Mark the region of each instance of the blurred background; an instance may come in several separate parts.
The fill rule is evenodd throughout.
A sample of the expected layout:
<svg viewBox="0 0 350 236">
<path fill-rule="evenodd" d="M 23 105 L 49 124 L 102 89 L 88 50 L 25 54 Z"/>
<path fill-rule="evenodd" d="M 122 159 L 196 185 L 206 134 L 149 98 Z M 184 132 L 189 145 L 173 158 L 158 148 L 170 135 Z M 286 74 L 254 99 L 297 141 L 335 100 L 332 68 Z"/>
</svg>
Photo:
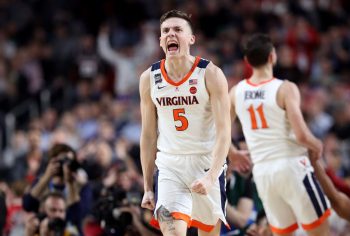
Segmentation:
<svg viewBox="0 0 350 236">
<path fill-rule="evenodd" d="M 77 151 L 77 157 L 87 174 L 89 183 L 96 186 L 106 180 L 108 171 L 115 171 L 120 175 L 118 181 L 128 190 L 132 188 L 142 191 L 142 180 L 139 157 L 140 118 L 138 88 L 139 75 L 152 64 L 164 57 L 159 45 L 159 17 L 168 10 L 179 9 L 191 14 L 195 28 L 196 42 L 192 49 L 192 54 L 207 58 L 223 69 L 231 87 L 241 80 L 249 76 L 250 71 L 242 57 L 242 44 L 247 36 L 256 32 L 262 32 L 270 35 L 276 47 L 279 59 L 275 69 L 276 77 L 296 82 L 302 93 L 302 110 L 309 126 L 314 134 L 325 142 L 325 162 L 329 172 L 350 189 L 350 2 L 345 0 L 132 0 L 0 0 L 0 185 L 6 196 L 8 210 L 15 205 L 17 217 L 8 215 L 4 235 L 22 235 L 10 233 L 23 226 L 26 212 L 21 212 L 21 196 L 43 169 L 42 165 L 47 162 L 47 152 L 56 143 L 67 143 Z M 241 133 L 238 126 L 233 126 L 233 140 L 240 140 Z M 333 227 L 334 232 L 340 232 L 344 225 Z"/>
</svg>

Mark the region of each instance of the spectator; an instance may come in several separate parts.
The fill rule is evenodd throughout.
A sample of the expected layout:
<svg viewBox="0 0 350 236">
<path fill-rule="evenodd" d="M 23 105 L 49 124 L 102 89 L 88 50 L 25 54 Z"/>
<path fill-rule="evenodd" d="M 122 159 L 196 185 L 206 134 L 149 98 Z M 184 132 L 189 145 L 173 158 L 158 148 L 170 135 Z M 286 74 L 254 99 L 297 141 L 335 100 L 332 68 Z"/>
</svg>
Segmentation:
<svg viewBox="0 0 350 236">
<path fill-rule="evenodd" d="M 57 144 L 51 148 L 49 152 L 49 161 L 43 176 L 36 181 L 28 193 L 25 194 L 23 198 L 24 210 L 32 212 L 38 212 L 40 203 L 44 196 L 48 192 L 57 191 L 66 193 L 66 202 L 68 210 L 71 214 L 67 214 L 67 219 L 72 222 L 80 228 L 81 221 L 86 216 L 90 209 L 92 195 L 90 186 L 87 182 L 87 178 L 85 172 L 80 169 L 80 165 L 77 161 L 76 152 L 69 146 L 65 144 Z"/>
<path fill-rule="evenodd" d="M 130 45 L 130 42 L 125 42 L 127 43 L 124 48 L 118 51 L 113 49 L 109 43 L 109 39 L 110 27 L 106 25 L 101 27 L 100 32 L 98 38 L 98 50 L 102 58 L 112 65 L 114 66 L 116 75 L 115 80 L 114 90 L 117 96 L 122 97 L 129 97 L 130 93 L 133 94 L 137 92 L 138 76 L 136 68 L 143 64 L 147 58 L 148 60 L 153 54 L 156 50 L 156 41 L 155 36 L 152 29 L 147 25 L 144 26 L 145 30 L 144 29 L 142 43 L 139 45 Z"/>
<path fill-rule="evenodd" d="M 78 236 L 79 234 L 76 226 L 70 224 L 70 222 L 67 222 L 67 214 L 70 214 L 67 211 L 67 205 L 64 196 L 60 193 L 56 192 L 52 192 L 44 197 L 42 206 L 43 210 L 42 214 L 36 214 L 29 216 L 26 222 L 26 236 L 45 235 L 52 236 L 50 235 L 65 236 Z"/>
</svg>

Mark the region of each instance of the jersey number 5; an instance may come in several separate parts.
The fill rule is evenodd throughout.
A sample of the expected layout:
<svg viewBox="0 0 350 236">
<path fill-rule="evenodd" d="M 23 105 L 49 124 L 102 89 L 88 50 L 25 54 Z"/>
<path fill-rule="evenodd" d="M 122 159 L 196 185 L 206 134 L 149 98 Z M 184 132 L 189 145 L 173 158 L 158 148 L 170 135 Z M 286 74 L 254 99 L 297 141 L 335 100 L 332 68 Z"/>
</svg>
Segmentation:
<svg viewBox="0 0 350 236">
<path fill-rule="evenodd" d="M 173 112 L 174 121 L 180 121 L 181 123 L 181 125 L 179 126 L 175 125 L 176 130 L 179 131 L 183 131 L 187 129 L 188 127 L 188 121 L 186 117 L 182 114 L 185 114 L 185 109 L 183 108 L 179 108 L 181 109 L 174 109 Z"/>
<path fill-rule="evenodd" d="M 247 110 L 249 111 L 251 119 L 252 128 L 253 130 L 258 129 L 257 121 L 255 113 L 255 111 L 256 110 L 260 118 L 261 122 L 261 127 L 262 129 L 269 128 L 269 127 L 266 121 L 263 109 L 263 105 L 262 102 L 255 110 L 254 108 L 251 104 Z"/>
</svg>

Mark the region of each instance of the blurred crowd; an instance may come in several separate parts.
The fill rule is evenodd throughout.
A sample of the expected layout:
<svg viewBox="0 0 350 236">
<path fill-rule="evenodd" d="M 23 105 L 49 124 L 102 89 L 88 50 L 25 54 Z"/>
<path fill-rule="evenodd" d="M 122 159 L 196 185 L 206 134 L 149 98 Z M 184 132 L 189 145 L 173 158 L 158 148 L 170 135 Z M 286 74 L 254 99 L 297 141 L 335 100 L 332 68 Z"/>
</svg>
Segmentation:
<svg viewBox="0 0 350 236">
<path fill-rule="evenodd" d="M 140 118 L 138 89 L 139 74 L 152 63 L 164 57 L 159 46 L 159 16 L 168 10 L 179 9 L 191 14 L 195 28 L 196 42 L 192 49 L 192 55 L 199 55 L 212 61 L 224 70 L 230 87 L 245 78 L 249 77 L 250 69 L 242 57 L 242 42 L 253 32 L 267 32 L 273 39 L 279 60 L 275 68 L 276 77 L 296 82 L 302 92 L 302 110 L 312 132 L 324 141 L 324 162 L 328 173 L 337 187 L 350 197 L 350 2 L 345 0 L 165 0 L 102 0 L 62 0 L 0 0 L 0 230 L 3 235 L 33 235 L 63 225 L 70 235 L 159 235 L 147 224 L 152 214 L 139 208 L 143 187 L 139 156 Z M 261 210 L 251 177 L 240 176 L 231 169 L 228 178 L 228 189 L 233 190 L 238 179 L 243 178 L 239 196 L 229 195 L 229 221 L 235 230 L 246 228 L 260 216 Z M 332 227 L 333 235 L 346 235 L 350 226 L 335 217 Z M 237 142 L 243 141 L 238 124 L 233 129 L 233 140 Z M 9 129 L 8 117 L 13 117 L 14 129 Z M 258 234 L 256 229 L 256 235 L 270 235 L 263 230 Z M 238 230 L 236 235 L 243 235 L 244 230 Z"/>
</svg>

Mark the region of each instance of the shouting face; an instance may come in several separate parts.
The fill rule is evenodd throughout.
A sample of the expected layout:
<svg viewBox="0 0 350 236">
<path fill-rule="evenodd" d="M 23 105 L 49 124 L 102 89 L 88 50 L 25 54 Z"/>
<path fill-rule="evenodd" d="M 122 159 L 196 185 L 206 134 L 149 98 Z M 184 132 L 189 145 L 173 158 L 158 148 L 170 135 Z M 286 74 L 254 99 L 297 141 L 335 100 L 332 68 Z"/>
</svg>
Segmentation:
<svg viewBox="0 0 350 236">
<path fill-rule="evenodd" d="M 185 19 L 173 17 L 166 20 L 161 24 L 161 28 L 160 45 L 165 53 L 166 57 L 181 56 L 188 55 L 189 53 L 190 45 L 194 44 L 195 40 L 195 36 L 192 33 L 191 28 L 189 24 Z"/>
</svg>

